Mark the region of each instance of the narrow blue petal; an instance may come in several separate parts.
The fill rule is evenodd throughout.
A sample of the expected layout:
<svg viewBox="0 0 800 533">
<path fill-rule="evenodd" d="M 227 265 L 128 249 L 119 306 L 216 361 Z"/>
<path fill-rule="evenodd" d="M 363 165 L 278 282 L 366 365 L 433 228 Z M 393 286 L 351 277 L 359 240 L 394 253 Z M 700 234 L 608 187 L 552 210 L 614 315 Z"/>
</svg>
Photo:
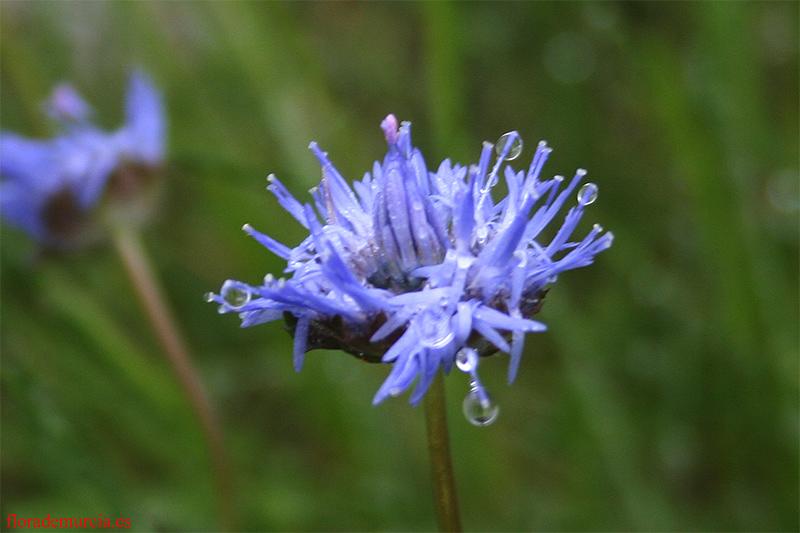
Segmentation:
<svg viewBox="0 0 800 533">
<path fill-rule="evenodd" d="M 0 212 L 5 220 L 14 226 L 25 231 L 37 239 L 42 240 L 47 239 L 47 232 L 41 214 L 46 197 L 15 181 L 9 180 L 0 183 Z"/>
<path fill-rule="evenodd" d="M 307 344 L 307 340 L 311 319 L 307 317 L 299 317 L 294 334 L 293 358 L 294 368 L 298 373 L 302 368 Z"/>
<path fill-rule="evenodd" d="M 420 198 L 412 201 L 410 205 L 410 217 L 413 240 L 415 247 L 418 260 L 426 264 L 431 264 L 440 262 L 444 253 L 437 236 L 434 230 L 428 222 L 423 202 Z"/>
<path fill-rule="evenodd" d="M 14 181 L 26 184 L 31 190 L 54 193 L 65 186 L 58 167 L 58 145 L 52 141 L 41 141 L 31 140 L 12 133 L 2 132 L 0 136 L 0 173 L 6 181 Z"/>
<path fill-rule="evenodd" d="M 540 141 L 538 145 L 527 174 L 524 186 L 526 190 L 532 190 L 537 185 L 541 171 L 552 150 L 547 145 L 545 141 Z"/>
<path fill-rule="evenodd" d="M 302 206 L 278 179 L 272 173 L 267 178 L 270 184 L 267 188 L 274 194 L 280 205 L 302 225 L 308 229 L 308 224 Z"/>
<path fill-rule="evenodd" d="M 376 240 L 380 247 L 383 254 L 378 259 L 389 277 L 398 280 L 403 280 L 403 274 L 400 263 L 400 253 L 398 249 L 394 234 L 391 227 L 385 201 L 383 191 L 380 191 L 376 197 L 376 203 L 373 215 L 373 224 Z"/>
<path fill-rule="evenodd" d="M 467 183 L 466 187 L 456 193 L 455 208 L 453 219 L 453 231 L 457 249 L 460 253 L 464 253 L 469 249 L 475 225 L 474 215 L 475 211 L 474 202 L 474 191 L 471 183 Z M 471 174 L 470 177 L 475 177 Z"/>
<path fill-rule="evenodd" d="M 407 350 L 395 360 L 392 370 L 387 378 L 381 386 L 373 399 L 373 405 L 377 405 L 390 396 L 396 396 L 400 394 L 410 386 L 419 371 L 419 360 L 416 352 Z M 402 341 L 402 336 L 398 343 Z"/>
<path fill-rule="evenodd" d="M 395 361 L 399 357 L 410 350 L 413 350 L 418 343 L 418 339 L 415 333 L 409 328 L 387 351 L 382 358 L 382 362 L 386 363 Z"/>
<path fill-rule="evenodd" d="M 349 295 L 364 309 L 369 312 L 376 312 L 386 308 L 385 301 L 379 297 L 374 295 L 358 281 L 339 256 L 334 250 L 330 250 L 330 256 L 323 262 L 323 266 L 328 276 L 332 281 L 336 282 L 337 286 Z"/>
<path fill-rule="evenodd" d="M 482 146 L 481 154 L 478 165 L 476 169 L 474 184 L 475 189 L 474 193 L 477 199 L 480 197 L 479 193 L 484 188 L 486 176 L 491 159 L 494 147 L 494 145 L 485 141 Z"/>
<path fill-rule="evenodd" d="M 380 326 L 370 338 L 369 340 L 374 343 L 382 340 L 406 324 L 412 315 L 411 311 L 400 309 L 392 315 L 389 318 L 385 323 Z"/>
<path fill-rule="evenodd" d="M 150 78 L 140 70 L 134 70 L 129 77 L 128 88 L 125 105 L 126 123 L 124 127 L 127 139 L 126 149 L 133 159 L 149 165 L 159 165 L 164 156 L 167 132 L 167 123 L 165 107 L 162 97 Z"/>
<path fill-rule="evenodd" d="M 412 153 L 410 158 L 407 163 L 407 167 L 413 176 L 413 180 L 421 194 L 426 196 L 431 194 L 430 181 L 427 168 L 423 157 L 420 151 L 415 149 Z"/>
<path fill-rule="evenodd" d="M 256 230 L 248 224 L 245 224 L 242 229 L 246 233 L 254 238 L 262 245 L 271 251 L 276 255 L 284 259 L 288 259 L 290 256 L 291 249 L 271 237 Z"/>
<path fill-rule="evenodd" d="M 474 317 L 473 322 L 473 328 L 477 331 L 485 338 L 499 349 L 505 352 L 510 352 L 510 347 L 505 339 L 490 325 L 484 321 Z"/>
<path fill-rule="evenodd" d="M 54 88 L 49 99 L 45 105 L 45 111 L 52 119 L 67 126 L 77 123 L 86 123 L 92 114 L 92 108 L 82 97 L 72 85 L 65 83 L 61 83 Z"/>
<path fill-rule="evenodd" d="M 504 228 L 484 249 L 478 257 L 478 265 L 481 267 L 489 267 L 497 265 L 506 265 L 510 260 L 512 255 L 518 246 L 525 232 L 527 221 L 527 217 L 534 201 L 533 197 L 527 197 L 516 216 L 507 227 Z"/>
<path fill-rule="evenodd" d="M 436 375 L 436 373 L 440 371 L 440 365 L 438 360 L 432 357 L 423 357 L 422 367 L 417 385 L 408 402 L 413 406 L 417 406 L 424 396 Z"/>
<path fill-rule="evenodd" d="M 475 305 L 471 302 L 459 302 L 457 305 L 457 310 L 452 320 L 452 326 L 455 336 L 454 342 L 459 345 L 463 346 L 468 339 L 472 331 L 472 314 Z"/>
<path fill-rule="evenodd" d="M 400 262 L 403 270 L 407 272 L 418 266 L 414 249 L 409 218 L 409 209 L 407 199 L 407 188 L 409 184 L 404 178 L 399 162 L 393 160 L 384 171 L 385 187 L 385 194 L 384 198 L 389 226 L 392 232 L 400 257 Z"/>
<path fill-rule="evenodd" d="M 512 342 L 510 356 L 508 378 L 509 384 L 513 383 L 517 375 L 524 345 L 525 333 L 519 329 L 512 332 Z"/>
<path fill-rule="evenodd" d="M 538 332 L 547 330 L 545 325 L 539 322 L 529 319 L 523 318 L 515 318 L 486 305 L 481 305 L 474 310 L 473 315 L 476 320 L 481 320 L 495 328 L 511 331 L 516 330 L 528 332 Z"/>
<path fill-rule="evenodd" d="M 240 316 L 242 320 L 241 325 L 244 328 L 281 319 L 283 318 L 283 310 L 273 309 L 264 309 L 262 310 L 250 311 L 241 313 Z"/>
</svg>

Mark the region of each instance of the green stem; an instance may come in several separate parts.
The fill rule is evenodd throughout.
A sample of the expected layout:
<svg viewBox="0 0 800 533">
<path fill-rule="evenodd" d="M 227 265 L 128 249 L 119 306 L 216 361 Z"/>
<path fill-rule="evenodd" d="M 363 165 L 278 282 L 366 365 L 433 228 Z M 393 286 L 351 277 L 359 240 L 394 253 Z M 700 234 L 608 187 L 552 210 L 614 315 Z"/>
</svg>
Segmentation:
<svg viewBox="0 0 800 533">
<path fill-rule="evenodd" d="M 220 426 L 212 405 L 198 376 L 191 362 L 186 345 L 168 309 L 147 255 L 136 230 L 128 227 L 116 227 L 113 232 L 114 243 L 130 278 L 146 310 L 149 319 L 159 339 L 201 425 L 212 464 L 220 515 L 220 525 L 223 531 L 232 531 L 234 524 L 232 488 L 230 469 Z"/>
<path fill-rule="evenodd" d="M 439 530 L 445 532 L 458 532 L 462 531 L 457 499 L 454 475 L 451 457 L 447 420 L 444 381 L 444 375 L 441 371 L 437 375 L 425 396 L 424 406 L 432 475 L 435 508 Z"/>
</svg>

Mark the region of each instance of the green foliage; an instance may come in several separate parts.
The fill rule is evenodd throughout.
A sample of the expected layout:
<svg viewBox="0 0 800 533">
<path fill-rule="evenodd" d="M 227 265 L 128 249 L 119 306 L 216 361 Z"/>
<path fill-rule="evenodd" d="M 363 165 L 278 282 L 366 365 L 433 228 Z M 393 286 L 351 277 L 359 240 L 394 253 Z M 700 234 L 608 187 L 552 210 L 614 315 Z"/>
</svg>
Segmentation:
<svg viewBox="0 0 800 533">
<path fill-rule="evenodd" d="M 551 331 L 529 336 L 519 378 L 507 388 L 504 355 L 484 363 L 481 376 L 503 409 L 495 426 L 475 429 L 459 413 L 468 378 L 457 373 L 447 380 L 453 452 L 464 524 L 468 530 L 796 530 L 798 526 L 798 101 L 798 6 L 797 2 L 579 3 L 31 2 L 4 0 L 0 5 L 1 127 L 34 136 L 49 135 L 39 107 L 55 82 L 73 80 L 107 127 L 119 124 L 126 68 L 141 65 L 165 92 L 170 116 L 170 168 L 161 217 L 145 237 L 179 322 L 184 326 L 200 372 L 224 421 L 236 476 L 239 527 L 244 530 L 428 530 L 435 528 L 422 411 L 397 398 L 375 408 L 369 403 L 389 368 L 365 364 L 339 352 L 310 353 L 301 374 L 292 371 L 290 338 L 275 324 L 240 330 L 235 316 L 220 316 L 201 297 L 228 277 L 256 282 L 267 272 L 280 273 L 282 262 L 238 230 L 245 222 L 293 246 L 304 234 L 264 189 L 272 171 L 301 199 L 321 175 L 307 144 L 315 139 L 348 179 L 360 178 L 385 151 L 379 121 L 390 112 L 414 123 L 414 139 L 433 167 L 445 156 L 469 164 L 479 155 L 480 143 L 517 128 L 527 143 L 521 162 L 540 138 L 555 148 L 545 174 L 569 174 L 584 166 L 601 191 L 585 218 L 615 232 L 615 245 L 590 268 L 565 274 L 549 295 L 540 317 Z M 2 227 L 0 330 L 2 357 L 2 516 L 79 516 L 130 517 L 134 531 L 216 530 L 212 477 L 200 430 L 111 247 L 64 257 L 41 256 L 19 232 Z"/>
</svg>

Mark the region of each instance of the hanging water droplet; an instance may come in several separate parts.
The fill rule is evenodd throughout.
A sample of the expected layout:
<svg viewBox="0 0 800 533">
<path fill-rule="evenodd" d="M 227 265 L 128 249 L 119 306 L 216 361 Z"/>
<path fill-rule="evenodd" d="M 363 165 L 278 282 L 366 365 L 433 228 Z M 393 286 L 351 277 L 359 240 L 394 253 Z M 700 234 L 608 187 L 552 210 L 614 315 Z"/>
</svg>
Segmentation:
<svg viewBox="0 0 800 533">
<path fill-rule="evenodd" d="M 470 423 L 476 426 L 481 427 L 490 425 L 497 419 L 499 412 L 499 406 L 492 402 L 488 394 L 484 393 L 484 398 L 482 399 L 477 387 L 474 387 L 465 398 L 463 402 L 463 411 L 465 416 Z"/>
<path fill-rule="evenodd" d="M 498 140 L 495 147 L 498 156 L 502 156 L 503 151 L 506 149 L 507 142 L 512 142 L 505 157 L 505 160 L 509 161 L 517 158 L 521 153 L 523 145 L 522 139 L 517 132 L 509 132 L 502 135 Z"/>
<path fill-rule="evenodd" d="M 458 351 L 455 357 L 456 367 L 463 372 L 468 373 L 473 371 L 478 366 L 478 356 L 477 351 L 473 348 L 465 347 Z"/>
<path fill-rule="evenodd" d="M 222 291 L 222 297 L 227 304 L 232 308 L 237 309 L 247 304 L 250 300 L 250 292 L 240 287 L 234 285 L 235 286 L 224 287 Z"/>
<path fill-rule="evenodd" d="M 214 296 L 215 296 L 213 292 L 206 292 L 204 295 L 204 301 L 209 302 L 209 303 L 213 301 L 214 301 Z"/>
<path fill-rule="evenodd" d="M 598 193 L 598 188 L 596 184 L 592 183 L 587 183 L 582 186 L 578 192 L 577 197 L 578 202 L 583 205 L 588 205 L 593 203 L 597 199 Z"/>
</svg>

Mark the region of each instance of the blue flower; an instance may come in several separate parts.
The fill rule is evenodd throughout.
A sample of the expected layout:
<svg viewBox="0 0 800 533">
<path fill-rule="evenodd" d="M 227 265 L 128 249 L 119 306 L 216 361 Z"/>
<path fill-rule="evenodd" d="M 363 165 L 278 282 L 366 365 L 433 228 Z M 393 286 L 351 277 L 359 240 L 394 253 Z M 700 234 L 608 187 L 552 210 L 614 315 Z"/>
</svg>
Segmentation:
<svg viewBox="0 0 800 533">
<path fill-rule="evenodd" d="M 419 403 L 439 369 L 449 373 L 453 365 L 472 376 L 472 394 L 485 409 L 489 399 L 476 374 L 479 357 L 502 351 L 510 353 L 509 383 L 516 377 L 526 333 L 544 331 L 547 326 L 530 318 L 541 308 L 547 288 L 561 272 L 590 264 L 596 254 L 611 246 L 613 235 L 596 225 L 580 241 L 569 240 L 587 205 L 595 201 L 597 186 L 587 183 L 578 193 L 578 200 L 548 243 L 539 240 L 586 173 L 580 169 L 564 188 L 563 177 L 542 181 L 539 176 L 550 151 L 545 142 L 539 143 L 528 171 L 515 171 L 504 162 L 517 156 L 522 144 L 516 131 L 503 136 L 498 143 L 496 163 L 491 164 L 495 145 L 484 143 L 478 164 L 466 167 L 444 160 L 435 172 L 429 171 L 420 151 L 411 145 L 410 122 L 400 125 L 392 114 L 381 123 L 389 148 L 382 164 L 376 161 L 371 172 L 350 186 L 315 142 L 309 147 L 322 165 L 322 182 L 310 191 L 314 202 L 303 205 L 272 175 L 269 188 L 281 204 L 311 234 L 293 249 L 245 224 L 244 231 L 288 263 L 284 272 L 292 277 L 276 279 L 269 273 L 260 286 L 227 279 L 218 295 L 209 292 L 206 300 L 217 302 L 221 313 L 238 312 L 243 328 L 283 318 L 294 337 L 294 365 L 299 372 L 306 352 L 318 348 L 338 348 L 370 362 L 393 363 L 391 372 L 374 397 L 373 404 L 402 393 L 417 381 L 409 402 Z M 509 194 L 497 203 L 491 194 L 502 172 Z"/>
<path fill-rule="evenodd" d="M 118 195 L 130 195 L 132 187 L 162 166 L 165 147 L 166 121 L 162 98 L 147 76 L 135 71 L 130 76 L 125 105 L 125 123 L 119 130 L 108 133 L 90 123 L 92 110 L 72 86 L 63 83 L 56 87 L 45 107 L 46 112 L 60 127 L 60 135 L 50 140 L 35 140 L 5 131 L 0 132 L 0 210 L 6 222 L 21 229 L 43 244 L 65 247 L 84 239 L 91 223 L 92 213 L 108 188 L 114 188 Z"/>
</svg>

